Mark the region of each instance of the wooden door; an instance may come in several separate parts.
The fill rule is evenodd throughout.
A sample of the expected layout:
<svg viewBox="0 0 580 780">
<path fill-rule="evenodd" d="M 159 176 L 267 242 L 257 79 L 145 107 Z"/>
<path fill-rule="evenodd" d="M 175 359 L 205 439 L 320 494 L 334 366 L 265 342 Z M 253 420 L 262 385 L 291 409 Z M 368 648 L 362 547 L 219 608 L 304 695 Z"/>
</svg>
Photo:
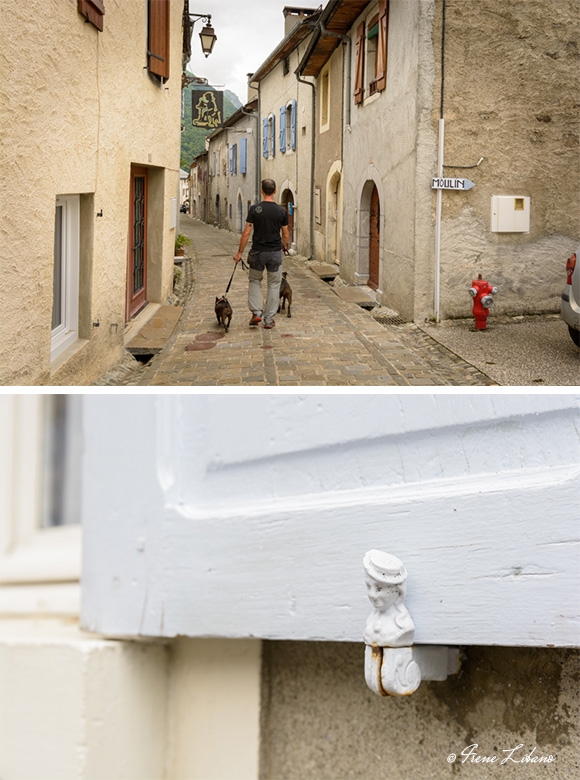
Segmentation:
<svg viewBox="0 0 580 780">
<path fill-rule="evenodd" d="M 130 319 L 147 303 L 147 169 L 133 166 L 131 170 L 129 243 L 128 260 L 126 320 Z"/>
<path fill-rule="evenodd" d="M 369 234 L 369 286 L 373 289 L 377 290 L 379 282 L 379 259 L 380 237 L 380 203 L 377 189 L 374 185 L 371 197 Z"/>
</svg>

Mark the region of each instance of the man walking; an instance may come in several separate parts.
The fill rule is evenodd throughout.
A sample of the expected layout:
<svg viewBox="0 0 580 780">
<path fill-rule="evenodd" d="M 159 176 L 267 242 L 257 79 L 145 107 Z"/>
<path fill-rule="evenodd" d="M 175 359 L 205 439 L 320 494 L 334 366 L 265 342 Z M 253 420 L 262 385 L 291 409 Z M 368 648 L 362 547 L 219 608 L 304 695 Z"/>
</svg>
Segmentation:
<svg viewBox="0 0 580 780">
<path fill-rule="evenodd" d="M 258 325 L 264 318 L 264 328 L 269 329 L 275 326 L 274 318 L 279 306 L 279 294 L 282 277 L 282 249 L 287 249 L 289 240 L 288 215 L 285 209 L 273 201 L 277 186 L 272 179 L 264 179 L 261 184 L 263 197 L 263 202 L 250 206 L 245 227 L 240 239 L 239 249 L 234 258 L 236 264 L 240 260 L 253 228 L 252 247 L 248 255 L 249 275 L 248 302 L 252 315 L 249 325 L 253 326 Z M 264 309 L 261 285 L 264 270 L 267 270 L 267 292 L 266 305 Z"/>
</svg>

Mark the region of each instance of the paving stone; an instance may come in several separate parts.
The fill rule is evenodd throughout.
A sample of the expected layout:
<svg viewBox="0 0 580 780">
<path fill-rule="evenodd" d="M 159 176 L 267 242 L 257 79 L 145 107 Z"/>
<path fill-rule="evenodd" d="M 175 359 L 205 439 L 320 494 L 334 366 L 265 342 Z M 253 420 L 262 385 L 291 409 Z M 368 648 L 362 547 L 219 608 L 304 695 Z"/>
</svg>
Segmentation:
<svg viewBox="0 0 580 780">
<path fill-rule="evenodd" d="M 240 237 L 183 216 L 179 229 L 192 240 L 187 266 L 187 276 L 179 302 L 184 308 L 182 317 L 158 354 L 145 366 L 137 365 L 131 356 L 107 376 L 106 384 L 153 386 L 292 386 L 376 386 L 491 385 L 495 382 L 441 345 L 413 324 L 402 326 L 384 325 L 374 320 L 372 314 L 346 298 L 363 294 L 372 305 L 371 299 L 361 289 L 342 287 L 334 288 L 315 276 L 303 257 L 285 257 L 283 261 L 293 290 L 292 318 L 278 316 L 276 328 L 248 327 L 250 315 L 247 306 L 248 273 L 237 268 L 228 296 L 233 312 L 231 328 L 212 350 L 185 353 L 185 348 L 200 333 L 224 334 L 214 315 L 215 297 L 224 293 L 233 269 L 233 258 Z"/>
</svg>

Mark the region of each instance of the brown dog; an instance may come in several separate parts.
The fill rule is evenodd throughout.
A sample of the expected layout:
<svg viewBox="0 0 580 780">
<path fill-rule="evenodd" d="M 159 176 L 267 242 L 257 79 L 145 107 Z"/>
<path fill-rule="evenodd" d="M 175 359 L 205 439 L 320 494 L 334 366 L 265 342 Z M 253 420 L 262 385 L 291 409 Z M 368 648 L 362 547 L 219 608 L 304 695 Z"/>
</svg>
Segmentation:
<svg viewBox="0 0 580 780">
<path fill-rule="evenodd" d="M 215 310 L 217 320 L 219 325 L 223 325 L 227 334 L 233 313 L 232 308 L 225 296 L 220 298 L 216 297 Z"/>
<path fill-rule="evenodd" d="M 287 317 L 290 318 L 291 316 L 292 290 L 287 280 L 287 272 L 283 272 L 282 277 L 280 288 L 280 294 L 281 304 L 278 309 L 278 312 L 285 309 L 286 300 L 288 302 L 288 306 Z"/>
</svg>

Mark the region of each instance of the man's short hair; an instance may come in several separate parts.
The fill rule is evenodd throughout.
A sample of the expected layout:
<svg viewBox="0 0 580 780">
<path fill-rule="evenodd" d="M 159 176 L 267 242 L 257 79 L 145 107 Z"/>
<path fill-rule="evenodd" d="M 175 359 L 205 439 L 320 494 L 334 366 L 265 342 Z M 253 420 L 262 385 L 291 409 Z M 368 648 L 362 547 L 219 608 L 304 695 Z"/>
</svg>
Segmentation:
<svg viewBox="0 0 580 780">
<path fill-rule="evenodd" d="M 276 184 L 274 180 L 270 179 L 264 179 L 261 184 L 262 191 L 266 195 L 273 195 L 276 190 Z"/>
</svg>

